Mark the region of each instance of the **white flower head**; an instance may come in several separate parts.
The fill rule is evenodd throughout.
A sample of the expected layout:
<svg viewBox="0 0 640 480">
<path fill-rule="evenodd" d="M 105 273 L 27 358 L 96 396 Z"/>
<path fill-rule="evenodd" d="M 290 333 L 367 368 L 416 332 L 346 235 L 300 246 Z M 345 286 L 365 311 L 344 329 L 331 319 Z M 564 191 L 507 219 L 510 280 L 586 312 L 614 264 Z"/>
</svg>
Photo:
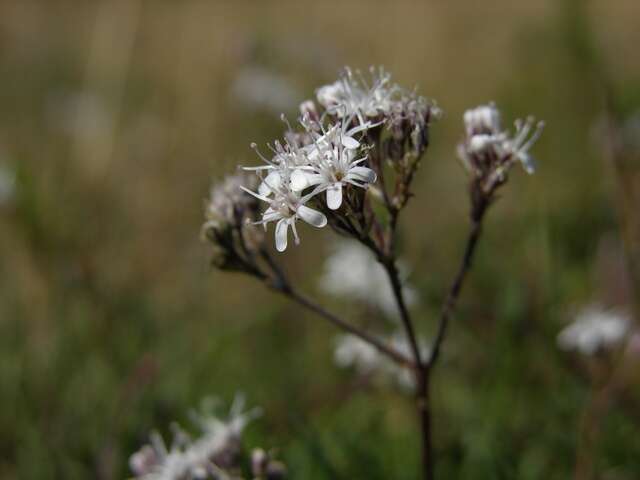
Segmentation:
<svg viewBox="0 0 640 480">
<path fill-rule="evenodd" d="M 533 173 L 535 169 L 535 161 L 529 151 L 541 135 L 544 126 L 543 122 L 535 123 L 534 117 L 529 117 L 524 121 L 519 119 L 515 121 L 516 133 L 512 136 L 509 132 L 502 129 L 501 114 L 493 102 L 466 111 L 463 117 L 465 128 L 465 137 L 458 147 L 458 154 L 465 167 L 470 171 L 479 176 L 483 176 L 492 173 L 502 173 L 515 161 L 521 164 L 527 173 Z"/>
<path fill-rule="evenodd" d="M 341 368 L 353 368 L 360 375 L 368 376 L 375 375 L 384 380 L 391 380 L 404 390 L 410 391 L 415 385 L 415 380 L 412 371 L 398 365 L 382 354 L 371 345 L 358 337 L 347 334 L 337 336 L 335 341 L 334 360 L 337 366 Z M 412 351 L 405 333 L 398 331 L 389 336 L 386 341 L 398 351 L 408 357 L 412 357 Z M 419 346 L 422 357 L 426 358 L 430 350 L 423 340 L 419 340 Z"/>
<path fill-rule="evenodd" d="M 259 409 L 244 411 L 244 397 L 237 395 L 227 418 L 221 419 L 209 413 L 192 415 L 201 432 L 200 436 L 193 441 L 178 425 L 173 426 L 174 434 L 170 447 L 167 446 L 162 438 L 156 431 L 150 435 L 150 444 L 144 446 L 129 458 L 130 468 L 137 478 L 145 480 L 177 480 L 201 478 L 219 478 L 215 474 L 221 470 L 233 467 L 230 463 L 234 460 L 240 447 L 239 442 L 243 430 L 249 422 L 261 414 Z"/>
<path fill-rule="evenodd" d="M 316 193 L 326 191 L 326 200 L 328 208 L 334 210 L 339 209 L 342 203 L 343 189 L 349 184 L 357 187 L 364 188 L 376 181 L 376 173 L 370 168 L 362 164 L 367 161 L 367 156 L 362 151 L 361 143 L 353 136 L 365 130 L 371 126 L 368 122 L 352 128 L 348 127 L 351 119 L 343 119 L 339 124 L 331 126 L 320 134 L 313 131 L 309 132 L 313 139 L 312 143 L 304 147 L 304 154 L 309 164 L 293 170 L 291 177 L 291 186 L 294 191 L 302 191 L 310 187 L 316 187 Z"/>
<path fill-rule="evenodd" d="M 359 71 L 353 72 L 350 68 L 346 67 L 340 79 L 333 83 L 319 88 L 316 92 L 317 100 L 328 112 L 341 117 L 348 117 L 354 115 L 361 121 L 368 117 L 372 118 L 390 113 L 393 105 L 393 98 L 400 88 L 396 85 L 390 84 L 391 75 L 382 69 L 371 68 L 371 85 Z"/>
<path fill-rule="evenodd" d="M 606 309 L 598 305 L 591 305 L 581 310 L 573 322 L 562 330 L 557 337 L 557 345 L 564 350 L 574 350 L 586 355 L 593 355 L 597 352 L 610 349 L 620 344 L 625 338 L 631 327 L 631 320 L 628 313 L 612 309 Z"/>
<path fill-rule="evenodd" d="M 316 193 L 315 191 L 303 196 L 298 192 L 291 189 L 291 170 L 285 165 L 281 165 L 278 169 L 271 172 L 260 186 L 267 190 L 263 194 L 254 192 L 244 187 L 240 188 L 269 205 L 262 215 L 262 219 L 255 223 L 264 225 L 266 229 L 268 223 L 275 222 L 275 235 L 276 249 L 281 252 L 287 249 L 288 242 L 288 232 L 291 227 L 296 245 L 301 241 L 297 231 L 296 222 L 300 219 L 316 228 L 323 228 L 327 223 L 327 219 L 324 214 L 305 205 Z"/>
<path fill-rule="evenodd" d="M 354 299 L 382 311 L 388 318 L 397 319 L 399 315 L 398 309 L 392 289 L 384 269 L 369 250 L 356 242 L 350 242 L 342 240 L 337 242 L 332 252 L 325 261 L 324 272 L 320 279 L 320 287 L 326 292 L 332 295 Z M 408 270 L 405 265 L 400 263 L 401 273 L 404 279 L 403 292 L 407 305 L 411 306 L 417 303 L 418 299 L 417 291 L 406 280 Z"/>
</svg>

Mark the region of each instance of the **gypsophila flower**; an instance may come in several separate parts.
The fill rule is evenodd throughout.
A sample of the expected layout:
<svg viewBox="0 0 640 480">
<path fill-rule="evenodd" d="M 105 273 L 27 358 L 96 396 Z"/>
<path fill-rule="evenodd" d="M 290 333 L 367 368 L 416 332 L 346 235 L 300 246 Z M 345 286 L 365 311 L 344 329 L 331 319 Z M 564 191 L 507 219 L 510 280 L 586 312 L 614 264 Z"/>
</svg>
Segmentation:
<svg viewBox="0 0 640 480">
<path fill-rule="evenodd" d="M 348 130 L 348 120 L 344 120 L 338 125 L 331 126 L 326 132 L 314 139 L 313 143 L 304 148 L 308 164 L 300 168 L 294 169 L 291 176 L 292 189 L 296 191 L 302 191 L 310 187 L 316 187 L 315 193 L 326 191 L 327 208 L 334 210 L 339 209 L 342 203 L 343 188 L 348 184 L 363 188 L 376 181 L 376 173 L 371 169 L 362 165 L 367 159 L 366 155 L 361 156 L 361 143 L 354 138 L 355 134 L 365 130 L 369 127 L 368 123 Z"/>
<path fill-rule="evenodd" d="M 291 227 L 296 245 L 300 240 L 295 224 L 300 219 L 318 228 L 329 224 L 327 216 L 331 217 L 331 227 L 339 231 L 347 226 L 364 234 L 371 225 L 369 213 L 365 212 L 364 195 L 358 194 L 356 189 L 366 189 L 377 181 L 377 177 L 383 167 L 380 161 L 380 152 L 376 152 L 377 164 L 370 165 L 369 152 L 373 149 L 382 150 L 387 144 L 395 152 L 411 151 L 412 155 L 395 165 L 398 182 L 407 184 L 397 187 L 397 208 L 402 208 L 410 197 L 409 185 L 422 154 L 428 143 L 427 125 L 441 113 L 432 103 L 391 83 L 389 74 L 382 69 L 371 69 L 371 87 L 359 72 L 354 73 L 348 68 L 336 83 L 320 88 L 317 92 L 318 102 L 325 110 L 320 112 L 313 101 L 307 100 L 300 105 L 301 116 L 299 123 L 302 129 L 294 130 L 286 119 L 282 117 L 288 128 L 282 141 L 276 141 L 269 145 L 271 155 L 263 155 L 253 143 L 252 146 L 263 161 L 263 165 L 243 168 L 254 173 L 261 179 L 257 190 L 245 185 L 244 190 L 269 205 L 258 223 L 265 225 L 272 222 L 276 224 L 275 238 L 277 251 L 284 251 L 288 243 L 288 232 Z M 386 123 L 393 132 L 393 140 L 382 144 L 380 127 Z M 349 208 L 334 214 L 346 202 Z M 312 199 L 317 211 L 307 205 Z M 353 220 L 346 220 L 345 215 L 352 215 Z M 318 202 L 316 198 L 324 198 L 324 204 Z"/>
<path fill-rule="evenodd" d="M 353 368 L 359 375 L 368 376 L 376 376 L 383 380 L 391 380 L 403 389 L 409 391 L 415 386 L 414 377 L 411 371 L 398 365 L 379 353 L 373 346 L 359 338 L 349 334 L 337 336 L 335 343 L 334 358 L 336 365 L 342 368 Z M 411 349 L 405 333 L 399 331 L 387 337 L 386 342 L 399 352 L 407 356 L 411 356 Z M 421 338 L 418 345 L 424 359 L 429 354 L 429 348 Z"/>
<path fill-rule="evenodd" d="M 519 120 L 515 121 L 516 131 L 512 137 L 509 132 L 502 129 L 500 113 L 493 102 L 466 111 L 464 115 L 465 137 L 458 147 L 458 155 L 466 169 L 479 179 L 497 179 L 502 180 L 513 163 L 519 162 L 528 173 L 533 173 L 535 169 L 535 162 L 529 151 L 541 134 L 544 126 L 543 122 L 535 123 L 533 117 L 528 117 L 525 121 Z"/>
<path fill-rule="evenodd" d="M 376 117 L 390 113 L 393 103 L 393 97 L 400 87 L 390 84 L 391 75 L 380 68 L 376 69 L 372 67 L 370 71 L 371 75 L 371 86 L 359 71 L 354 72 L 346 66 L 340 79 L 333 83 L 319 88 L 316 93 L 317 100 L 330 113 L 342 117 L 356 116 L 362 120 L 367 117 Z"/>
<path fill-rule="evenodd" d="M 384 269 L 369 250 L 358 243 L 346 241 L 338 241 L 330 254 L 325 261 L 323 274 L 320 279 L 320 287 L 326 292 L 332 295 L 354 299 L 378 309 L 391 318 L 398 318 L 399 312 L 392 289 Z M 410 307 L 417 303 L 418 299 L 417 291 L 406 280 L 408 268 L 400 261 L 401 274 L 404 280 L 403 293 L 406 303 Z"/>
<path fill-rule="evenodd" d="M 270 222 L 276 222 L 275 234 L 276 249 L 281 252 L 286 250 L 288 242 L 288 231 L 291 226 L 294 237 L 295 243 L 299 245 L 300 239 L 297 231 L 296 222 L 300 219 L 313 226 L 321 228 L 327 224 L 327 219 L 324 214 L 305 205 L 317 192 L 312 192 L 304 196 L 291 189 L 291 183 L 290 178 L 291 172 L 286 166 L 278 170 L 277 180 L 272 183 L 268 181 L 262 182 L 268 190 L 266 195 L 254 192 L 244 187 L 241 188 L 248 193 L 265 202 L 269 205 L 262 215 L 262 220 L 255 223 L 264 225 L 265 229 Z"/>
<path fill-rule="evenodd" d="M 562 330 L 557 337 L 557 345 L 564 350 L 574 350 L 586 355 L 592 355 L 598 352 L 610 349 L 620 344 L 625 338 L 631 327 L 631 319 L 628 313 L 613 309 L 607 309 L 598 305 L 591 305 L 581 310 L 573 322 Z"/>
<path fill-rule="evenodd" d="M 342 202 L 342 188 L 348 184 L 364 188 L 376 179 L 375 172 L 361 164 L 366 161 L 366 156 L 357 157 L 361 149 L 361 143 L 353 136 L 369 128 L 369 123 L 349 128 L 346 120 L 337 125 L 332 125 L 327 128 L 320 126 L 320 131 L 316 130 L 315 125 L 304 119 L 301 123 L 305 128 L 309 141 L 304 145 L 286 138 L 284 144 L 277 142 L 270 147 L 274 155 L 271 159 L 265 157 L 252 145 L 266 164 L 258 167 L 245 167 L 246 170 L 255 171 L 262 179 L 257 193 L 245 187 L 241 188 L 269 205 L 258 224 L 266 225 L 271 222 L 276 222 L 275 240 L 277 251 L 284 251 L 287 247 L 288 231 L 290 226 L 294 236 L 295 244 L 300 243 L 295 222 L 300 219 L 313 226 L 321 228 L 327 224 L 327 219 L 324 214 L 306 206 L 307 202 L 320 193 L 326 191 L 327 205 L 330 209 L 338 209 Z"/>
<path fill-rule="evenodd" d="M 174 436 L 169 448 L 158 433 L 152 433 L 150 437 L 151 443 L 144 446 L 130 457 L 130 467 L 136 478 L 147 480 L 188 480 L 220 478 L 219 473 L 224 470 L 234 468 L 240 448 L 241 434 L 248 423 L 260 414 L 260 409 L 244 410 L 244 398 L 240 394 L 235 398 L 228 415 L 225 419 L 220 419 L 209 412 L 194 415 L 195 421 L 201 432 L 201 436 L 192 441 L 187 433 L 178 427 L 174 427 Z"/>
<path fill-rule="evenodd" d="M 381 67 L 377 68 L 370 67 L 370 81 L 358 70 L 354 71 L 346 66 L 337 82 L 323 86 L 316 91 L 317 102 L 324 107 L 329 114 L 339 117 L 356 117 L 361 123 L 365 123 L 368 119 L 383 121 L 389 119 L 396 121 L 400 118 L 411 118 L 415 121 L 426 122 L 440 116 L 441 111 L 435 104 L 391 82 L 391 75 Z"/>
</svg>

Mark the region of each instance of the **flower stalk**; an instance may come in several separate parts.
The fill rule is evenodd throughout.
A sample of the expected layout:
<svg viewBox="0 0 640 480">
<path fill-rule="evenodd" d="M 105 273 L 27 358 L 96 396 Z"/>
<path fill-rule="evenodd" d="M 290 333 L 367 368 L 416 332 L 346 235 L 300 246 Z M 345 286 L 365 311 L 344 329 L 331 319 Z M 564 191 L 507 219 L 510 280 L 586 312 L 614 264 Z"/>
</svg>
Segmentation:
<svg viewBox="0 0 640 480">
<path fill-rule="evenodd" d="M 424 480 L 434 480 L 436 461 L 432 445 L 432 413 L 430 393 L 431 374 L 439 359 L 447 331 L 476 250 L 486 213 L 495 200 L 496 191 L 507 182 L 509 170 L 518 163 L 530 174 L 534 171 L 535 162 L 529 151 L 542 132 L 543 124 L 530 118 L 516 122 L 514 135 L 502 129 L 500 113 L 493 103 L 467 111 L 464 116 L 465 134 L 458 147 L 458 155 L 469 176 L 470 215 L 471 225 L 460 265 L 442 305 L 435 336 L 428 351 L 421 346 L 417 325 L 411 314 L 397 254 L 397 240 L 400 214 L 413 196 L 413 181 L 429 145 L 430 125 L 442 115 L 435 103 L 393 84 L 390 75 L 381 69 L 372 69 L 370 82 L 357 72 L 347 69 L 339 80 L 317 90 L 317 104 L 309 100 L 300 105 L 300 128 L 296 130 L 283 118 L 288 128 L 282 140 L 269 145 L 272 155 L 264 156 L 252 145 L 263 161 L 262 166 L 250 167 L 212 190 L 203 232 L 214 245 L 214 264 L 222 269 L 242 272 L 258 279 L 271 289 L 361 341 L 366 346 L 358 354 L 368 356 L 375 352 L 410 374 L 421 435 L 421 455 Z M 287 250 L 290 231 L 297 246 L 301 242 L 296 225 L 300 220 L 319 229 L 328 225 L 339 235 L 358 242 L 369 250 L 386 277 L 406 340 L 404 348 L 331 312 L 301 292 L 289 278 L 274 256 L 259 225 L 266 231 L 270 222 L 275 224 L 275 246 L 278 253 Z M 259 207 L 261 203 L 267 206 L 262 212 Z"/>
</svg>

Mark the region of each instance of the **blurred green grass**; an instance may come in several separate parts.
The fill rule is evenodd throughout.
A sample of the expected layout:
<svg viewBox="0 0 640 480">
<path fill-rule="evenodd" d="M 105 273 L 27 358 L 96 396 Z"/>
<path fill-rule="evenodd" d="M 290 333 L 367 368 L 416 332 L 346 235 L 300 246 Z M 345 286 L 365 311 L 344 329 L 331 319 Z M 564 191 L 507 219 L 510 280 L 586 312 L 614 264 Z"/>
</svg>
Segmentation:
<svg viewBox="0 0 640 480">
<path fill-rule="evenodd" d="M 209 271 L 207 247 L 198 241 L 203 202 L 211 180 L 241 164 L 256 162 L 248 142 L 262 144 L 280 135 L 282 126 L 275 112 L 245 106 L 233 92 L 234 79 L 248 66 L 275 72 L 307 97 L 343 66 L 385 65 L 400 82 L 438 100 L 446 115 L 432 130 L 432 146 L 418 178 L 417 193 L 404 218 L 402 245 L 423 299 L 415 313 L 427 334 L 459 257 L 466 224 L 465 177 L 453 154 L 464 108 L 495 99 L 510 119 L 529 112 L 547 121 L 547 130 L 535 150 L 540 170 L 533 178 L 515 174 L 491 213 L 472 276 L 466 286 L 441 368 L 434 377 L 435 442 L 442 478 L 568 478 L 573 470 L 580 415 L 590 396 L 589 380 L 570 355 L 556 351 L 555 338 L 571 307 L 602 297 L 620 298 L 620 287 L 603 279 L 596 260 L 603 237 L 620 238 L 614 206 L 615 185 L 590 133 L 603 107 L 597 69 L 606 69 L 625 110 L 639 108 L 640 90 L 638 2 L 628 1 L 464 2 L 260 2 L 182 2 L 125 0 L 98 2 L 7 1 L 0 4 L 0 160 L 17 171 L 15 198 L 0 208 L 0 478 L 124 478 L 127 459 L 154 427 L 164 428 L 210 393 L 229 399 L 239 389 L 268 413 L 249 431 L 249 441 L 279 447 L 295 478 L 416 478 L 416 431 L 410 402 L 403 396 L 373 388 L 358 391 L 351 375 L 332 366 L 332 329 L 246 279 Z M 624 402 L 613 402 L 594 455 L 603 478 L 634 479 L 640 475 L 638 383 Z M 328 232 L 303 231 L 303 245 L 286 255 L 287 267 L 309 291 L 314 289 Z M 284 113 L 296 115 L 295 103 Z"/>
</svg>

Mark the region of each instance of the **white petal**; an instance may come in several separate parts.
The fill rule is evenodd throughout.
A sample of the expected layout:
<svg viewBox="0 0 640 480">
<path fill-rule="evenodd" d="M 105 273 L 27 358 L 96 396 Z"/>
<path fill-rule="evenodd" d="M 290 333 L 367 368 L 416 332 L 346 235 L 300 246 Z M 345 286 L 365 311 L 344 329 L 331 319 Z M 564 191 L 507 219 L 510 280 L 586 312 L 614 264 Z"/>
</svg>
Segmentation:
<svg viewBox="0 0 640 480">
<path fill-rule="evenodd" d="M 289 223 L 287 219 L 282 219 L 276 224 L 275 235 L 276 249 L 280 252 L 285 251 L 287 247 L 287 243 L 288 231 Z"/>
<path fill-rule="evenodd" d="M 342 201 L 342 183 L 338 182 L 329 186 L 326 193 L 327 197 L 327 205 L 330 209 L 334 210 L 338 209 L 341 205 Z"/>
<path fill-rule="evenodd" d="M 258 193 L 262 195 L 268 195 L 281 186 L 282 180 L 280 173 L 277 171 L 271 171 L 265 178 L 259 187 Z"/>
<path fill-rule="evenodd" d="M 304 205 L 300 205 L 297 210 L 297 213 L 300 218 L 309 224 L 316 227 L 321 228 L 327 225 L 327 217 L 322 213 L 308 207 Z"/>
<path fill-rule="evenodd" d="M 291 184 L 291 189 L 296 192 L 299 192 L 311 186 L 316 185 L 322 182 L 322 176 L 318 174 L 308 172 L 300 169 L 295 169 L 291 174 L 290 180 Z"/>
<path fill-rule="evenodd" d="M 367 183 L 374 183 L 376 180 L 376 173 L 371 169 L 367 167 L 355 166 L 350 169 L 346 177 L 349 179 L 361 181 Z"/>
<path fill-rule="evenodd" d="M 534 158 L 530 154 L 526 153 L 520 153 L 518 156 L 521 162 L 523 167 L 528 174 L 532 174 L 535 173 L 536 166 L 536 162 Z"/>
<path fill-rule="evenodd" d="M 359 147 L 360 143 L 352 137 L 348 136 L 343 136 L 341 141 L 343 146 L 348 149 L 356 149 Z"/>
</svg>

